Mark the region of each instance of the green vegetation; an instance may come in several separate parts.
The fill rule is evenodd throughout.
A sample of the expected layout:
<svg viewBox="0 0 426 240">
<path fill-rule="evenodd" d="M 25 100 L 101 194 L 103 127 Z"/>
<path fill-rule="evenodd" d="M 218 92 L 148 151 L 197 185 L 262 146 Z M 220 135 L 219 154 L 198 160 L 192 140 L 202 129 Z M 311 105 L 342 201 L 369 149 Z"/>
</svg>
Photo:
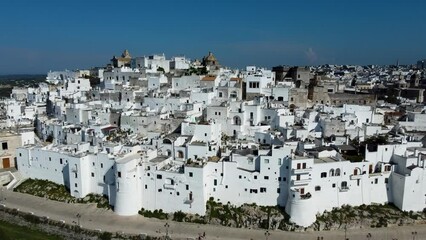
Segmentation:
<svg viewBox="0 0 426 240">
<path fill-rule="evenodd" d="M 13 88 L 14 87 L 23 87 L 27 88 L 30 87 L 37 87 L 40 83 L 45 81 L 46 77 L 46 75 L 0 75 L 0 98 L 5 97 L 9 98 Z"/>
<path fill-rule="evenodd" d="M 145 217 L 150 218 L 155 218 L 165 220 L 169 219 L 168 218 L 168 214 L 166 213 L 164 213 L 162 209 L 152 211 L 146 210 L 143 207 L 139 212 L 139 214 Z"/>
<path fill-rule="evenodd" d="M 190 67 L 190 69 L 188 69 L 185 73 L 185 75 L 193 75 L 191 74 L 200 75 L 204 75 L 208 74 L 207 68 L 206 67 L 202 67 L 198 68 Z"/>
<path fill-rule="evenodd" d="M 47 180 L 32 179 L 28 179 L 13 190 L 18 192 L 30 194 L 35 196 L 42 197 L 57 201 L 75 203 L 96 203 L 98 208 L 103 208 L 110 209 L 111 207 L 109 204 L 108 197 L 96 194 L 89 194 L 83 198 L 76 198 L 70 195 L 69 191 L 64 185 L 60 185 Z"/>
<path fill-rule="evenodd" d="M 356 207 L 345 205 L 340 208 L 334 208 L 332 211 L 328 212 L 327 211 L 320 215 L 317 215 L 317 220 L 315 224 L 318 226 L 323 224 L 325 230 L 330 230 L 332 225 L 336 225 L 343 226 L 347 224 L 353 224 L 366 225 L 370 227 L 386 227 L 390 225 L 402 225 L 405 223 L 412 223 L 417 220 L 426 218 L 425 212 L 415 213 L 417 212 L 404 212 L 400 210 L 393 205 L 389 204 L 383 205 L 378 205 L 375 204 L 371 205 L 363 205 Z"/>
<path fill-rule="evenodd" d="M 3 221 L 0 221 L 0 239 L 5 240 L 58 240 L 63 238 L 57 237 L 59 236 L 48 235 L 48 234 L 32 228 L 16 225 Z"/>
</svg>

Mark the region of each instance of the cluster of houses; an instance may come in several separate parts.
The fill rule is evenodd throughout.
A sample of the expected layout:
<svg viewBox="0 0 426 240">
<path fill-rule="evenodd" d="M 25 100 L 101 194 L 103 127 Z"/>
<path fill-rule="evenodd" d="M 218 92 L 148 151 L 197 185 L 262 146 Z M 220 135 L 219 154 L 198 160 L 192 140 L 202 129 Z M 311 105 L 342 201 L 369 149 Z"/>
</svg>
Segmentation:
<svg viewBox="0 0 426 240">
<path fill-rule="evenodd" d="M 142 208 L 149 210 L 161 209 L 165 212 L 182 212 L 204 215 L 208 199 L 226 204 L 241 205 L 247 203 L 269 206 L 282 205 L 295 224 L 308 226 L 315 222 L 317 214 L 344 205 L 379 204 L 392 203 L 403 211 L 422 211 L 426 206 L 425 134 L 426 122 L 423 94 L 424 69 L 408 66 L 341 66 L 297 67 L 277 66 L 271 70 L 254 66 L 240 70 L 223 67 L 211 52 L 200 61 L 177 56 L 167 60 L 164 54 L 133 58 L 127 50 L 119 57 L 113 57 L 106 67 L 88 70 L 48 72 L 46 81 L 37 88 L 13 89 L 11 98 L 0 101 L 1 118 L 0 123 L 0 165 L 4 168 L 17 167 L 21 179 L 15 181 L 15 186 L 27 178 L 46 179 L 66 186 L 73 197 L 82 198 L 91 193 L 106 195 L 118 215 L 135 215 Z"/>
</svg>

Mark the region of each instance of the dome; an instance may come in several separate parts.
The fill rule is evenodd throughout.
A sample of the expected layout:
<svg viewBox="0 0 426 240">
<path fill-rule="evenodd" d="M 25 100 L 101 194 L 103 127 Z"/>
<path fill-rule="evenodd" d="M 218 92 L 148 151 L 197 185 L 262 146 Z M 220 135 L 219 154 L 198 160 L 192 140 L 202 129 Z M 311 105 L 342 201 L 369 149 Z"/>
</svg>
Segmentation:
<svg viewBox="0 0 426 240">
<path fill-rule="evenodd" d="M 218 65 L 218 62 L 215 56 L 210 52 L 209 53 L 209 54 L 203 58 L 203 65 L 206 66 Z"/>
</svg>

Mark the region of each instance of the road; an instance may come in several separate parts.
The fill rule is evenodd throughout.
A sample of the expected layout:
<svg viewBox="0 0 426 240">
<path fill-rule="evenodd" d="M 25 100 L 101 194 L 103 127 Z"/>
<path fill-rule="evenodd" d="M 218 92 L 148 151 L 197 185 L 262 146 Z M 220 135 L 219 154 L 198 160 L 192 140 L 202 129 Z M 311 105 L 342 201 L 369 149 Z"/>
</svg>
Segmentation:
<svg viewBox="0 0 426 240">
<path fill-rule="evenodd" d="M 6 207 L 19 209 L 19 211 L 27 212 L 31 212 L 39 216 L 47 216 L 51 219 L 61 221 L 72 224 L 80 221 L 80 225 L 84 228 L 95 230 L 100 228 L 102 231 L 117 232 L 122 232 L 134 234 L 147 234 L 151 236 L 165 236 L 166 231 L 165 224 L 168 223 L 169 236 L 174 239 L 195 239 L 199 234 L 206 233 L 206 239 L 259 239 L 280 240 L 284 239 L 307 240 L 316 240 L 320 239 L 329 240 L 344 240 L 344 231 L 301 232 L 269 231 L 270 235 L 265 237 L 265 230 L 261 230 L 234 228 L 211 225 L 206 225 L 187 223 L 183 223 L 146 218 L 140 215 L 128 217 L 119 216 L 110 210 L 96 208 L 96 204 L 72 204 L 54 201 L 26 194 L 9 191 L 5 191 L 1 192 L 0 200 Z M 426 229 L 425 225 L 417 225 L 413 226 L 407 226 L 386 228 L 348 229 L 347 236 L 350 240 L 363 240 L 367 239 L 376 240 L 391 240 L 395 239 L 402 240 L 415 240 L 426 239 Z M 81 215 L 80 219 L 76 218 L 77 213 Z M 372 234 L 370 238 L 366 237 L 368 233 Z M 415 231 L 418 235 L 412 235 Z"/>
</svg>

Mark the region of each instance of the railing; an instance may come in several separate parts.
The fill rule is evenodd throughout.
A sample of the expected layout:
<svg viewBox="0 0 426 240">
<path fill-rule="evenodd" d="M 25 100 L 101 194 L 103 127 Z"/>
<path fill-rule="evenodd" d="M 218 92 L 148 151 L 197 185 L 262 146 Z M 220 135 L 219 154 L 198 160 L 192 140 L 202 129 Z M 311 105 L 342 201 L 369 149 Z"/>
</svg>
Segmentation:
<svg viewBox="0 0 426 240">
<path fill-rule="evenodd" d="M 175 185 L 173 184 L 164 184 L 163 187 L 165 189 L 174 190 L 175 189 Z"/>
<path fill-rule="evenodd" d="M 192 204 L 194 200 L 193 198 L 189 199 L 190 198 L 186 198 L 184 201 L 184 204 Z"/>
<path fill-rule="evenodd" d="M 311 172 L 312 170 L 312 168 L 296 169 L 293 168 L 293 170 L 292 168 L 293 174 L 306 174 Z"/>
<path fill-rule="evenodd" d="M 306 179 L 302 179 L 296 180 L 292 180 L 292 185 L 295 186 L 302 185 L 306 185 L 310 183 L 312 179 L 310 178 Z"/>
<path fill-rule="evenodd" d="M 350 175 L 350 179 L 352 180 L 361 179 L 362 177 L 362 175 L 352 175 L 354 174 Z"/>
<path fill-rule="evenodd" d="M 310 199 L 312 196 L 309 192 L 308 193 L 301 195 L 300 196 L 301 199 L 304 200 Z"/>
<path fill-rule="evenodd" d="M 349 187 L 347 186 L 342 186 L 344 187 L 340 187 L 339 190 L 341 192 L 345 192 L 349 191 Z"/>
</svg>

